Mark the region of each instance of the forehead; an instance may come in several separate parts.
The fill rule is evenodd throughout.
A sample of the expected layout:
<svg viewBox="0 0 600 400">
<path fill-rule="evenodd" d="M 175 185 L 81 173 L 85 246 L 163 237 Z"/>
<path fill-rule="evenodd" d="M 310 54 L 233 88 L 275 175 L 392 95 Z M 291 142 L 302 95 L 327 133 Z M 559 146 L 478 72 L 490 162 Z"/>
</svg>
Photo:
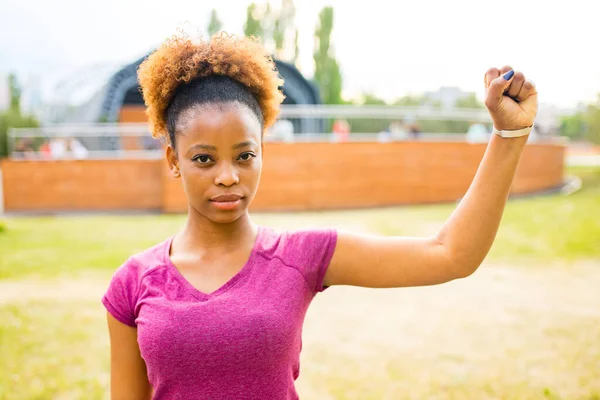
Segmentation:
<svg viewBox="0 0 600 400">
<path fill-rule="evenodd" d="M 179 141 L 194 142 L 199 140 L 216 142 L 217 141 L 224 142 L 250 138 L 255 139 L 259 144 L 262 131 L 260 123 L 256 115 L 245 105 L 238 103 L 226 103 L 222 104 L 204 104 L 192 107 L 182 112 L 177 121 L 176 130 Z"/>
</svg>

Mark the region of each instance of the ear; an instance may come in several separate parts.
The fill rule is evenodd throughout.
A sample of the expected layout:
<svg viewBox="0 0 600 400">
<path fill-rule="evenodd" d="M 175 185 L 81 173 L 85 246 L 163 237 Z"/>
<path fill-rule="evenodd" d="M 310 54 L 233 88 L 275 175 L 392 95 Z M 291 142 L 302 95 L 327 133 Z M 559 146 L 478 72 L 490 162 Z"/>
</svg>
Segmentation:
<svg viewBox="0 0 600 400">
<path fill-rule="evenodd" d="M 178 178 L 181 176 L 179 166 L 179 158 L 178 160 L 176 149 L 174 149 L 171 145 L 167 145 L 165 152 L 166 157 L 171 173 L 174 178 Z"/>
</svg>

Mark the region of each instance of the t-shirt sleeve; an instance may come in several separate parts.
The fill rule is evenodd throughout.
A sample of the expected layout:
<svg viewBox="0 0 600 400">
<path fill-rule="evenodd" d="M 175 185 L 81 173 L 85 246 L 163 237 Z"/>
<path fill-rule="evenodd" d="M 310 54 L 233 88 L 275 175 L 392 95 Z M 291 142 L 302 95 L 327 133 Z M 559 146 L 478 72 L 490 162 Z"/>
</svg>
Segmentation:
<svg viewBox="0 0 600 400">
<path fill-rule="evenodd" d="M 313 229 L 311 230 L 303 230 L 290 233 L 286 245 L 286 257 L 290 263 L 300 270 L 309 286 L 315 294 L 326 289 L 323 285 L 324 278 L 328 267 L 334 253 L 337 241 L 337 231 L 334 229 Z"/>
<path fill-rule="evenodd" d="M 139 285 L 139 267 L 133 259 L 130 259 L 119 267 L 111 279 L 109 286 L 102 299 L 102 303 L 110 314 L 119 321 L 131 327 L 136 327 L 136 311 L 137 297 Z"/>
</svg>

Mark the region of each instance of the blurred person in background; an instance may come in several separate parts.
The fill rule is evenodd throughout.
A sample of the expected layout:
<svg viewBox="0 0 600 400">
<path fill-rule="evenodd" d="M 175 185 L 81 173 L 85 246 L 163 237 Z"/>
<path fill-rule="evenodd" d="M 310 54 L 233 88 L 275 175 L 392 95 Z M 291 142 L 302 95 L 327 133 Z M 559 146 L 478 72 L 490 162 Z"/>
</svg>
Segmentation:
<svg viewBox="0 0 600 400">
<path fill-rule="evenodd" d="M 408 125 L 408 131 L 410 135 L 414 140 L 418 140 L 420 138 L 421 134 L 421 130 L 420 126 L 417 121 L 414 121 L 414 122 Z"/>
<path fill-rule="evenodd" d="M 273 126 L 269 132 L 269 137 L 277 141 L 281 141 L 289 143 L 294 142 L 294 126 L 292 122 L 286 119 L 280 119 L 275 122 Z"/>
<path fill-rule="evenodd" d="M 52 138 L 49 143 L 50 151 L 51 155 L 53 159 L 61 159 L 66 157 L 68 153 L 68 143 L 66 139 L 58 137 L 56 138 Z"/>
<path fill-rule="evenodd" d="M 415 140 L 419 139 L 421 131 L 419 124 L 415 117 L 411 115 L 408 115 L 404 120 L 404 129 L 408 134 L 408 138 Z"/>
<path fill-rule="evenodd" d="M 49 141 L 46 138 L 43 143 L 40 147 L 40 154 L 43 159 L 48 159 L 52 158 L 52 154 Z"/>
<path fill-rule="evenodd" d="M 407 134 L 404 126 L 404 122 L 401 120 L 393 120 L 386 129 L 378 134 L 378 142 L 387 142 L 395 140 L 403 140 L 407 138 Z"/>
<path fill-rule="evenodd" d="M 88 158 L 89 154 L 88 150 L 80 141 L 75 138 L 72 138 L 67 141 L 67 153 L 71 154 L 73 158 L 78 159 L 84 159 Z"/>
<path fill-rule="evenodd" d="M 466 142 L 472 143 L 487 142 L 490 137 L 490 133 L 485 125 L 481 123 L 474 122 L 470 125 L 466 135 Z"/>
<path fill-rule="evenodd" d="M 396 121 L 392 121 L 389 127 L 390 133 L 392 137 L 392 138 L 401 140 L 407 138 L 407 130 L 405 124 L 403 120 L 394 120 Z"/>
<path fill-rule="evenodd" d="M 34 147 L 33 138 L 21 138 L 16 141 L 13 154 L 12 153 L 13 158 L 24 159 L 31 159 L 36 158 L 36 153 Z"/>
<path fill-rule="evenodd" d="M 338 119 L 333 123 L 332 128 L 333 137 L 335 142 L 346 142 L 349 138 L 350 130 L 350 126 L 347 121 L 342 119 Z"/>
<path fill-rule="evenodd" d="M 168 40 L 139 67 L 139 78 L 154 136 L 168 139 L 165 154 L 172 176 L 181 180 L 188 203 L 187 221 L 179 233 L 129 258 L 117 269 L 102 300 L 107 312 L 111 349 L 111 390 L 113 399 L 298 399 L 294 384 L 299 374 L 302 327 L 306 312 L 315 295 L 332 286 L 348 285 L 372 288 L 390 288 L 439 284 L 471 275 L 486 257 L 498 228 L 510 187 L 537 110 L 537 91 L 523 74 L 515 74 L 511 67 L 492 68 L 485 73 L 486 105 L 496 128 L 473 182 L 456 209 L 436 234 L 428 237 L 381 237 L 327 229 L 309 229 L 283 232 L 256 225 L 247 211 L 258 189 L 263 159 L 263 135 L 276 121 L 283 96 L 278 88 L 282 86 L 273 62 L 257 41 L 223 35 L 206 42 L 178 36 Z"/>
</svg>

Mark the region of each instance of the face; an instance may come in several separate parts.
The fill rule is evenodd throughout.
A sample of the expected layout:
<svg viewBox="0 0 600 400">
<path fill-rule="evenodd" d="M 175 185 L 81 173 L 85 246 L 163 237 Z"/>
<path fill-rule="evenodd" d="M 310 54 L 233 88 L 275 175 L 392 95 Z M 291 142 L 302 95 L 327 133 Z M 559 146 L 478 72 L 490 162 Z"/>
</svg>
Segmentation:
<svg viewBox="0 0 600 400">
<path fill-rule="evenodd" d="M 167 158 L 171 171 L 175 177 L 181 177 L 191 211 L 215 223 L 232 223 L 245 214 L 257 190 L 262 167 L 262 152 L 261 127 L 258 118 L 245 106 L 233 103 L 222 105 L 204 105 L 188 110 L 180 115 L 176 128 L 176 148 L 167 147 Z"/>
</svg>

